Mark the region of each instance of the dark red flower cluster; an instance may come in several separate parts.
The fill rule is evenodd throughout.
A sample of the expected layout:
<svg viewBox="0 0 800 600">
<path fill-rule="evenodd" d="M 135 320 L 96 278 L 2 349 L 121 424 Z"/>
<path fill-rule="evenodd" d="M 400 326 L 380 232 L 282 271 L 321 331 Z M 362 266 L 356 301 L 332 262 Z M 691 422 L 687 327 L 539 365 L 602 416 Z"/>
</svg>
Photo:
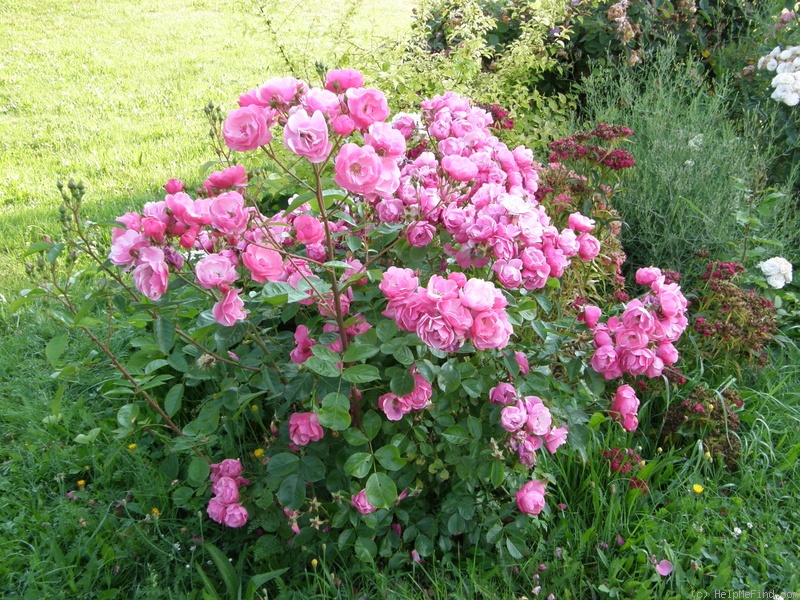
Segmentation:
<svg viewBox="0 0 800 600">
<path fill-rule="evenodd" d="M 609 466 L 613 472 L 625 475 L 630 474 L 637 474 L 643 468 L 643 462 L 641 456 L 629 448 L 622 449 L 618 448 L 611 448 L 613 449 L 603 451 L 603 455 L 609 462 Z M 646 482 L 640 478 L 635 476 L 630 479 L 629 484 L 630 489 L 641 489 L 644 494 L 648 493 L 649 489 Z"/>
<path fill-rule="evenodd" d="M 477 105 L 489 112 L 493 119 L 493 123 L 489 126 L 495 129 L 503 129 L 510 130 L 514 128 L 514 119 L 509 117 L 510 112 L 497 104 L 484 103 Z"/>
<path fill-rule="evenodd" d="M 705 272 L 702 277 L 703 282 L 711 279 L 730 280 L 734 278 L 739 273 L 745 271 L 744 266 L 736 261 L 713 261 L 708 264 Z"/>
<path fill-rule="evenodd" d="M 549 159 L 550 163 L 585 159 L 603 165 L 617 171 L 635 166 L 634 158 L 625 150 L 620 148 L 608 148 L 590 143 L 591 141 L 596 140 L 607 142 L 631 136 L 633 132 L 629 127 L 601 123 L 589 132 L 579 132 L 567 138 L 551 142 L 549 146 L 551 153 Z"/>
</svg>

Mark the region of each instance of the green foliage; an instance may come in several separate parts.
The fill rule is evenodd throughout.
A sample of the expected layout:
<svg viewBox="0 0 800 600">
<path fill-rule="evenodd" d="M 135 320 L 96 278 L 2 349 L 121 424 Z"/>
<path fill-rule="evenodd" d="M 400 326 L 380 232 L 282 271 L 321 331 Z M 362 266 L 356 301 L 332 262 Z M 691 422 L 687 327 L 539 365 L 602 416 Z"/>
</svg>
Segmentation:
<svg viewBox="0 0 800 600">
<path fill-rule="evenodd" d="M 593 121 L 624 122 L 634 131 L 635 144 L 628 148 L 635 158 L 637 174 L 613 200 L 625 222 L 621 237 L 632 268 L 655 264 L 676 270 L 688 277 L 687 286 L 691 287 L 706 266 L 706 260 L 695 258 L 700 250 L 713 257 L 740 251 L 744 230 L 737 217 L 737 210 L 746 210 L 763 194 L 765 163 L 769 158 L 752 146 L 732 122 L 724 118 L 728 113 L 728 89 L 722 81 L 716 82 L 713 92 L 703 80 L 700 64 L 696 60 L 678 61 L 674 49 L 668 46 L 657 50 L 638 75 L 624 68 L 600 68 L 585 80 L 581 88 L 586 100 L 586 112 Z M 770 238 L 786 240 L 788 247 L 795 234 L 794 223 L 781 223 L 787 215 L 791 218 L 792 202 L 789 195 L 771 199 L 766 218 L 773 221 L 767 229 Z"/>
</svg>

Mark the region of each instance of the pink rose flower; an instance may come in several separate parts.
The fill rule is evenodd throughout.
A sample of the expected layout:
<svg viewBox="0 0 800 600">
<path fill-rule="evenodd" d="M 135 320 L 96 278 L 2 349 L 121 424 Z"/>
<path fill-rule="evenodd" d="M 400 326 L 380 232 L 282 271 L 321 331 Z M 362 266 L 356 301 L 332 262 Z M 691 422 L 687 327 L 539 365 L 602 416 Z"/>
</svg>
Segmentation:
<svg viewBox="0 0 800 600">
<path fill-rule="evenodd" d="M 400 221 L 404 214 L 405 210 L 405 206 L 401 200 L 397 198 L 383 198 L 376 206 L 375 208 L 379 218 L 382 222 L 393 223 Z"/>
<path fill-rule="evenodd" d="M 179 179 L 175 178 L 170 178 L 166 183 L 164 187 L 165 191 L 169 194 L 175 194 L 182 191 L 184 188 L 183 182 Z"/>
<path fill-rule="evenodd" d="M 595 329 L 598 321 L 602 313 L 601 309 L 599 307 L 591 305 L 586 305 L 580 315 L 578 320 L 582 321 L 591 329 Z"/>
<path fill-rule="evenodd" d="M 382 160 L 371 146 L 361 147 L 353 143 L 347 143 L 340 150 L 335 160 L 335 170 L 334 181 L 341 187 L 348 191 L 359 194 L 372 194 L 381 181 L 382 171 Z"/>
<path fill-rule="evenodd" d="M 367 498 L 365 489 L 359 492 L 358 494 L 351 496 L 351 502 L 354 508 L 361 514 L 370 514 L 378 509 L 370 503 Z"/>
<path fill-rule="evenodd" d="M 427 407 L 432 397 L 432 385 L 418 372 L 412 371 L 415 386 L 411 393 L 403 397 L 410 409 L 421 410 Z"/>
<path fill-rule="evenodd" d="M 343 137 L 351 134 L 355 129 L 355 124 L 352 118 L 347 115 L 338 115 L 331 119 L 331 126 L 335 133 Z"/>
<path fill-rule="evenodd" d="M 592 231 L 595 225 L 595 221 L 578 212 L 570 214 L 568 221 L 568 226 L 575 231 L 584 232 L 588 232 Z"/>
<path fill-rule="evenodd" d="M 264 108 L 253 105 L 230 111 L 223 125 L 222 133 L 226 143 L 232 150 L 241 152 L 253 150 L 270 143 L 272 136 L 270 129 L 271 123 L 271 116 Z"/>
<path fill-rule="evenodd" d="M 665 365 L 671 365 L 678 361 L 679 355 L 677 350 L 671 342 L 660 343 L 656 350 L 657 357 L 661 359 Z"/>
<path fill-rule="evenodd" d="M 373 124 L 369 127 L 369 131 L 364 137 L 365 144 L 372 146 L 376 151 L 379 156 L 387 158 L 396 159 L 402 156 L 406 150 L 406 141 L 402 133 L 387 123 L 378 122 Z"/>
<path fill-rule="evenodd" d="M 138 256 L 140 250 L 149 246 L 150 242 L 146 237 L 133 229 L 129 229 L 114 239 L 112 243 L 109 255 L 109 259 L 112 264 L 129 268 L 134 264 Z"/>
<path fill-rule="evenodd" d="M 480 279 L 474 278 L 468 280 L 459 293 L 463 305 L 477 313 L 493 309 L 497 289 L 491 282 Z"/>
<path fill-rule="evenodd" d="M 333 145 L 329 140 L 328 127 L 323 113 L 317 109 L 310 117 L 304 109 L 298 109 L 289 116 L 284 129 L 284 144 L 286 148 L 297 155 L 305 157 L 312 163 L 320 163 L 326 160 L 330 153 Z"/>
<path fill-rule="evenodd" d="M 398 421 L 411 410 L 405 400 L 392 393 L 388 393 L 381 396 L 378 400 L 378 408 L 384 412 L 388 420 L 393 421 Z"/>
<path fill-rule="evenodd" d="M 221 477 L 227 477 L 235 480 L 239 479 L 243 471 L 241 463 L 239 459 L 226 459 L 219 463 L 210 465 L 211 472 L 210 477 L 213 484 Z"/>
<path fill-rule="evenodd" d="M 547 450 L 552 454 L 556 453 L 557 448 L 566 443 L 567 439 L 568 429 L 566 425 L 558 428 L 552 428 L 551 431 L 544 435 L 544 440 Z"/>
<path fill-rule="evenodd" d="M 212 195 L 222 190 L 227 190 L 235 187 L 242 188 L 247 186 L 247 173 L 244 165 L 236 165 L 210 174 L 203 186 Z"/>
<path fill-rule="evenodd" d="M 530 371 L 530 367 L 528 359 L 526 355 L 519 351 L 515 351 L 514 356 L 515 360 L 519 366 L 520 372 L 523 376 L 528 374 Z"/>
<path fill-rule="evenodd" d="M 446 352 L 453 352 L 459 348 L 463 343 L 463 338 L 456 333 L 453 327 L 449 325 L 445 319 L 440 315 L 421 314 L 418 318 L 415 329 L 417 336 L 429 347 Z"/>
<path fill-rule="evenodd" d="M 212 493 L 214 493 L 218 501 L 224 504 L 232 504 L 238 502 L 239 496 L 239 491 L 237 482 L 233 478 L 223 476 L 213 483 L 212 488 Z"/>
<path fill-rule="evenodd" d="M 528 418 L 528 414 L 522 403 L 518 402 L 517 404 L 505 406 L 502 410 L 500 419 L 502 428 L 512 433 L 520 430 L 524 426 L 526 425 Z"/>
<path fill-rule="evenodd" d="M 577 254 L 585 263 L 593 259 L 599 255 L 601 247 L 600 242 L 593 235 L 586 233 L 582 233 L 577 239 L 579 246 Z"/>
<path fill-rule="evenodd" d="M 395 298 L 404 298 L 416 292 L 419 285 L 419 280 L 411 269 L 391 266 L 383 273 L 383 279 L 379 285 L 379 288 L 384 295 L 391 300 Z"/>
<path fill-rule="evenodd" d="M 301 99 L 301 104 L 305 109 L 307 113 L 312 114 L 316 111 L 320 111 L 324 115 L 331 117 L 340 115 L 341 107 L 339 98 L 336 94 L 328 90 L 316 88 L 311 88 L 305 93 Z"/>
<path fill-rule="evenodd" d="M 445 156 L 442 160 L 442 167 L 449 176 L 457 181 L 474 181 L 478 176 L 478 166 L 467 157 L 455 155 Z"/>
<path fill-rule="evenodd" d="M 256 96 L 261 105 L 284 109 L 295 103 L 300 95 L 307 90 L 307 84 L 304 82 L 293 77 L 277 77 L 271 79 L 261 86 L 256 92 Z"/>
<path fill-rule="evenodd" d="M 552 422 L 552 417 L 548 408 L 541 403 L 528 407 L 528 414 L 527 425 L 530 432 L 536 435 L 541 436 L 546 435 L 550 430 Z"/>
<path fill-rule="evenodd" d="M 347 104 L 350 115 L 356 127 L 364 130 L 374 123 L 384 121 L 388 117 L 390 113 L 387 101 L 383 93 L 375 89 L 369 88 L 363 88 L 355 89 L 351 88 L 346 91 Z"/>
<path fill-rule="evenodd" d="M 246 267 L 250 270 L 253 280 L 259 283 L 264 283 L 267 281 L 280 281 L 286 279 L 286 273 L 281 255 L 277 251 L 261 246 L 254 244 L 249 244 L 241 256 L 242 261 Z"/>
<path fill-rule="evenodd" d="M 208 516 L 214 521 L 221 524 L 224 522 L 228 506 L 219 501 L 217 498 L 211 498 L 208 505 L 207 510 Z"/>
<path fill-rule="evenodd" d="M 196 280 L 199 285 L 206 289 L 212 289 L 222 284 L 232 284 L 238 277 L 235 267 L 227 257 L 220 254 L 210 254 L 199 260 L 195 267 Z"/>
<path fill-rule="evenodd" d="M 532 480 L 521 487 L 516 493 L 516 501 L 518 509 L 524 513 L 532 515 L 538 515 L 544 508 L 546 503 L 544 497 L 546 484 L 539 480 Z"/>
<path fill-rule="evenodd" d="M 627 350 L 623 349 L 620 354 L 619 363 L 622 370 L 633 375 L 644 375 L 651 367 L 655 358 L 655 354 L 648 348 L 635 348 Z"/>
<path fill-rule="evenodd" d="M 491 403 L 503 405 L 508 405 L 513 403 L 516 401 L 517 397 L 516 389 L 510 383 L 502 382 L 490 390 L 489 397 Z"/>
<path fill-rule="evenodd" d="M 479 313 L 473 317 L 473 323 L 470 331 L 473 345 L 477 350 L 483 350 L 495 348 L 500 349 L 504 348 L 508 343 L 513 330 L 511 325 L 508 321 L 505 311 L 490 310 Z"/>
<path fill-rule="evenodd" d="M 223 521 L 225 525 L 232 528 L 236 528 L 244 526 L 247 522 L 249 516 L 247 510 L 239 503 L 227 506 Z"/>
<path fill-rule="evenodd" d="M 426 247 L 432 242 L 436 232 L 436 227 L 427 221 L 415 221 L 408 226 L 406 230 L 406 236 L 410 245 L 416 247 Z"/>
<path fill-rule="evenodd" d="M 242 290 L 229 288 L 225 291 L 223 285 L 220 289 L 223 293 L 223 298 L 215 304 L 212 309 L 213 316 L 219 324 L 229 327 L 235 325 L 238 321 L 246 319 L 248 313 L 244 309 L 244 303 L 239 296 Z"/>
<path fill-rule="evenodd" d="M 240 193 L 235 191 L 231 191 L 215 197 L 210 203 L 209 212 L 211 225 L 221 233 L 228 235 L 235 235 L 242 234 L 247 228 L 249 216 L 244 207 L 244 199 Z"/>
<path fill-rule="evenodd" d="M 615 349 L 612 344 L 606 344 L 597 348 L 590 362 L 593 369 L 599 373 L 604 374 L 617 365 L 617 354 Z"/>
<path fill-rule="evenodd" d="M 362 75 L 359 71 L 352 69 L 342 69 L 338 70 L 332 70 L 328 72 L 326 76 L 325 89 L 337 94 L 342 93 L 351 88 L 361 88 L 364 84 L 364 80 Z"/>
<path fill-rule="evenodd" d="M 291 441 L 299 446 L 304 446 L 313 441 L 320 441 L 324 436 L 324 432 L 319 423 L 319 418 L 317 413 L 309 412 L 297 413 L 292 414 L 289 420 L 289 434 Z"/>
<path fill-rule="evenodd" d="M 137 258 L 137 265 L 133 271 L 134 284 L 141 293 L 151 300 L 157 300 L 166 292 L 168 285 L 169 269 L 165 260 L 165 256 L 161 248 L 148 246 L 140 249 Z"/>
<path fill-rule="evenodd" d="M 662 273 L 660 269 L 655 267 L 639 268 L 635 276 L 637 285 L 650 285 L 662 277 Z"/>
<path fill-rule="evenodd" d="M 629 431 L 634 431 L 638 425 L 638 415 L 639 401 L 632 387 L 628 385 L 621 385 L 618 388 L 609 410 L 612 418 L 622 424 L 623 428 Z"/>
<path fill-rule="evenodd" d="M 322 223 L 317 219 L 310 215 L 304 214 L 295 218 L 293 223 L 295 230 L 295 238 L 300 243 L 306 245 L 316 244 L 322 242 L 325 238 L 325 231 Z"/>
</svg>

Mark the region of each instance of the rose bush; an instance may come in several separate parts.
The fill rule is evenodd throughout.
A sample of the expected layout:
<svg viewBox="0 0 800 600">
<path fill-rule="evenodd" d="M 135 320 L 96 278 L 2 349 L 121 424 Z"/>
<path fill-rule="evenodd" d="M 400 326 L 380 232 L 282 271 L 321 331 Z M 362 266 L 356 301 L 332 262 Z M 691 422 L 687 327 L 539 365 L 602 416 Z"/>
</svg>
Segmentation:
<svg viewBox="0 0 800 600">
<path fill-rule="evenodd" d="M 625 435 L 612 418 L 633 431 L 639 402 L 629 385 L 622 385 L 610 407 L 605 380 L 657 376 L 678 358 L 674 346 L 687 323 L 681 289 L 657 269 L 642 269 L 637 279 L 649 292 L 620 307 L 618 225 L 606 220 L 609 187 L 587 194 L 588 182 L 556 161 L 542 168 L 524 146 L 510 149 L 492 134 L 493 116 L 453 92 L 422 102 L 420 116 L 401 115 L 392 123 L 384 94 L 365 85 L 357 71 L 333 71 L 322 90 L 292 78 L 275 79 L 240 96 L 240 107 L 211 122 L 221 139 L 251 168 L 228 161 L 190 196 L 182 182 L 169 180 L 166 197 L 114 222 L 108 263 L 88 235 L 79 216 L 82 187 L 64 193 L 67 243 L 39 242 L 29 250 L 54 265 L 67 246 L 73 282 L 77 248 L 100 264 L 82 274 L 105 273 L 90 298 L 90 310 L 102 295 L 114 307 L 107 326 L 139 329 L 134 352 L 125 359 L 115 356 L 94 330 L 101 324 L 69 300 L 69 284 L 39 289 L 62 303 L 73 324 L 87 332 L 119 370 L 120 378 L 104 388 L 109 397 L 133 396 L 119 411 L 119 436 L 144 436 L 167 457 L 187 457 L 173 500 L 186 509 L 202 506 L 212 520 L 236 529 L 248 524 L 263 557 L 281 548 L 262 540 L 279 538 L 298 547 L 316 540 L 366 559 L 381 556 L 393 566 L 434 554 L 491 547 L 518 560 L 525 553 L 528 537 L 546 526 L 549 494 L 560 493 L 547 465 L 565 451 L 585 458 L 587 445 L 602 443 L 603 434 Z M 277 183 L 297 191 L 282 210 L 271 214 L 260 202 Z M 571 205 L 579 193 L 584 193 L 583 214 Z M 609 139 L 632 132 L 605 127 Z M 605 291 L 597 276 L 615 280 Z M 593 157 L 608 168 L 609 153 Z"/>
</svg>

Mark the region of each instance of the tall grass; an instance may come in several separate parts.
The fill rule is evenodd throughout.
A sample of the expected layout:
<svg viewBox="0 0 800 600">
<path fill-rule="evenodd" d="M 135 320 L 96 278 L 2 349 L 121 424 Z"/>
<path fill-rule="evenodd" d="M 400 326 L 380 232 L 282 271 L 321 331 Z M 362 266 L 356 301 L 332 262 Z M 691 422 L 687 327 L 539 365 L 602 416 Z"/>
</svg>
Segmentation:
<svg viewBox="0 0 800 600">
<path fill-rule="evenodd" d="M 701 63 L 690 58 L 682 62 L 678 60 L 673 47 L 667 45 L 648 53 L 644 66 L 637 69 L 623 67 L 600 67 L 582 83 L 581 90 L 585 97 L 585 114 L 591 122 L 604 121 L 628 125 L 634 130 L 633 143 L 628 149 L 636 159 L 635 173 L 614 200 L 624 219 L 623 242 L 629 257 L 631 269 L 651 265 L 673 269 L 691 276 L 706 265 L 696 260 L 697 251 L 707 251 L 710 256 L 718 259 L 737 254 L 745 234 L 737 211 L 749 212 L 748 202 L 757 201 L 765 186 L 765 176 L 771 156 L 760 151 L 749 136 L 762 126 L 754 121 L 738 123 L 730 119 L 731 89 L 724 80 L 717 79 L 712 87 L 703 76 Z M 791 196 L 787 194 L 779 198 L 765 224 L 770 237 L 789 244 L 797 239 L 798 221 Z"/>
</svg>

